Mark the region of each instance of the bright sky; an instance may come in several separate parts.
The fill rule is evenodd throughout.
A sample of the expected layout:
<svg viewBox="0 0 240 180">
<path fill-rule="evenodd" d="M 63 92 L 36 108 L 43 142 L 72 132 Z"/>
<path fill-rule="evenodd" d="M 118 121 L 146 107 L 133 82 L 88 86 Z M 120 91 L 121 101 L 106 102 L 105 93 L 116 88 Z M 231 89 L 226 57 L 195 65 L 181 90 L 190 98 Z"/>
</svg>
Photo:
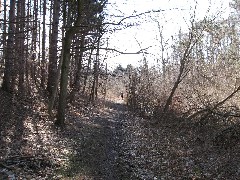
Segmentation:
<svg viewBox="0 0 240 180">
<path fill-rule="evenodd" d="M 161 59 L 160 40 L 158 25 L 157 20 L 162 28 L 164 38 L 164 42 L 170 42 L 172 36 L 174 36 L 178 33 L 180 28 L 183 32 L 188 30 L 187 29 L 192 15 L 196 12 L 196 19 L 200 20 L 206 17 L 212 17 L 217 15 L 218 18 L 227 18 L 230 12 L 229 3 L 232 0 L 127 0 L 123 1 L 117 0 L 108 0 L 112 4 L 108 6 L 109 14 L 112 14 L 116 16 L 121 16 L 121 18 L 111 17 L 110 22 L 114 21 L 118 22 L 123 17 L 134 15 L 153 10 L 155 11 L 164 10 L 158 13 L 149 13 L 145 15 L 139 16 L 139 18 L 130 18 L 123 22 L 136 23 L 140 25 L 114 32 L 114 33 L 109 36 L 109 48 L 114 48 L 120 51 L 127 52 L 136 52 L 142 49 L 152 46 L 152 47 L 148 49 L 149 54 L 145 56 L 150 63 L 156 62 L 156 59 Z M 118 55 L 114 53 L 109 53 L 108 60 L 109 67 L 113 67 L 121 63 L 125 68 L 127 64 L 131 64 L 135 65 L 138 64 L 139 60 L 143 59 L 143 55 Z"/>
</svg>

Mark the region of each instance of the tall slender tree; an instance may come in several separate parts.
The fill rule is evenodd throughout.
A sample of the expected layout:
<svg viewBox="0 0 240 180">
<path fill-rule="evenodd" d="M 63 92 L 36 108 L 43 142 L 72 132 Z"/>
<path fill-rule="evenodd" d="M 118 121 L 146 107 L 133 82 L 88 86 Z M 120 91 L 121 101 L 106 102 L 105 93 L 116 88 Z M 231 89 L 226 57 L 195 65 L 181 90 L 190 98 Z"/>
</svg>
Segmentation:
<svg viewBox="0 0 240 180">
<path fill-rule="evenodd" d="M 14 80 L 13 75 L 15 54 L 12 48 L 13 47 L 14 47 L 15 29 L 15 10 L 16 0 L 12 0 L 10 1 L 9 20 L 8 35 L 5 57 L 5 65 L 3 81 L 2 85 L 2 89 L 8 92 L 13 92 L 14 88 Z"/>
<path fill-rule="evenodd" d="M 17 33 L 18 38 L 16 47 L 18 52 L 17 53 L 19 58 L 18 59 L 18 66 L 19 72 L 18 70 L 19 75 L 18 82 L 18 88 L 19 94 L 23 95 L 24 91 L 25 92 L 24 88 L 24 84 L 25 66 L 25 52 L 24 48 L 25 34 L 24 29 L 25 31 L 25 0 L 20 0 L 22 1 L 18 1 L 18 13 L 19 11 L 18 17 L 18 21 L 17 23 L 19 27 L 18 28 L 18 35 Z"/>
<path fill-rule="evenodd" d="M 80 52 L 76 54 L 77 58 L 76 57 L 77 61 L 76 64 L 77 68 L 74 78 L 73 86 L 72 89 L 70 97 L 71 100 L 70 101 L 74 100 L 74 97 L 75 93 L 79 91 L 80 89 L 81 74 L 83 63 L 82 65 L 83 61 L 83 56 L 85 49 L 84 47 L 85 43 L 84 45 L 85 39 L 85 34 L 82 34 L 80 38 Z"/>
<path fill-rule="evenodd" d="M 3 57 L 5 57 L 6 48 L 6 44 L 7 32 L 7 5 L 5 0 L 4 3 L 4 9 L 3 14 L 4 12 L 3 19 L 3 33 L 2 37 L 3 45 Z"/>
<path fill-rule="evenodd" d="M 60 0 L 54 0 L 53 3 L 53 16 L 52 21 L 50 38 L 49 51 L 49 60 L 48 71 L 47 90 L 48 91 L 50 96 L 52 95 L 53 89 L 55 85 L 55 79 L 57 75 L 57 69 L 58 55 L 57 50 L 58 52 L 58 36 L 59 32 L 58 32 L 60 13 Z"/>
<path fill-rule="evenodd" d="M 107 1 L 106 0 L 102 1 L 95 1 L 89 0 L 91 1 L 77 1 L 77 10 L 75 10 L 76 16 L 74 24 L 72 26 L 68 27 L 63 40 L 64 42 L 62 49 L 63 47 L 63 61 L 61 69 L 60 91 L 59 102 L 58 106 L 57 119 L 55 123 L 58 125 L 63 126 L 65 121 L 65 111 L 67 100 L 68 74 L 69 76 L 69 67 L 71 55 L 70 52 L 73 36 L 78 33 L 82 29 L 79 27 L 91 26 L 91 25 L 96 28 L 97 27 L 102 25 L 97 23 L 99 22 L 97 21 L 93 21 L 95 16 L 96 15 L 102 12 L 105 5 Z M 74 13 L 74 9 L 72 10 L 72 13 Z"/>
<path fill-rule="evenodd" d="M 46 41 L 45 43 L 46 39 L 46 0 L 43 0 L 43 21 L 42 25 L 43 23 L 42 32 L 42 56 L 41 71 L 41 87 L 44 88 L 45 88 L 46 74 L 45 65 L 46 67 Z"/>
<path fill-rule="evenodd" d="M 61 70 L 60 92 L 57 118 L 57 119 L 55 123 L 56 125 L 63 126 L 65 121 L 65 112 L 67 93 L 68 79 L 69 67 L 71 54 L 70 56 L 70 50 L 72 42 L 73 37 L 78 30 L 78 26 L 80 26 L 81 20 L 81 16 L 80 11 L 81 13 L 83 9 L 83 5 L 82 1 L 78 1 L 77 4 L 77 18 L 75 22 L 74 21 L 74 26 L 68 28 L 67 32 L 66 30 L 65 36 L 63 40 L 64 41 L 63 46 L 63 52 L 62 56 L 63 60 Z"/>
</svg>

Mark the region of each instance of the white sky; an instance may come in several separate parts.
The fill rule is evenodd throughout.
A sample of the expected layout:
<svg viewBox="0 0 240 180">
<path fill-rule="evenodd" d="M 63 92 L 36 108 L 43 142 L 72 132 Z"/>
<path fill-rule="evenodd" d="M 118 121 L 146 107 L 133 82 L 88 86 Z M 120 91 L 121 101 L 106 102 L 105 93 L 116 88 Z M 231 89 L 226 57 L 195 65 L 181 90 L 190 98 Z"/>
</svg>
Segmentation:
<svg viewBox="0 0 240 180">
<path fill-rule="evenodd" d="M 136 22 L 141 25 L 117 31 L 111 35 L 107 34 L 109 38 L 109 48 L 113 48 L 125 52 L 136 52 L 141 49 L 151 46 L 148 50 L 147 60 L 151 63 L 155 63 L 157 58 L 160 60 L 161 56 L 158 25 L 153 19 L 157 20 L 163 28 L 164 41 L 170 40 L 172 35 L 176 35 L 179 31 L 180 27 L 182 31 L 186 31 L 192 15 L 194 14 L 195 7 L 196 5 L 196 19 L 200 20 L 207 16 L 208 17 L 212 17 L 217 15 L 218 18 L 227 18 L 230 12 L 229 3 L 231 0 L 164 0 L 127 0 L 123 1 L 119 0 L 108 0 L 112 4 L 108 6 L 109 14 L 113 14 L 116 16 L 121 16 L 126 17 L 137 14 L 153 10 L 165 10 L 159 13 L 148 13 L 147 15 L 143 15 L 138 18 L 130 18 L 123 22 Z M 118 55 L 114 53 L 109 53 L 107 62 L 109 67 L 113 67 L 121 63 L 124 67 L 128 64 L 138 65 L 139 60 L 143 59 L 143 55 Z M 121 18 L 115 18 L 111 17 L 110 22 L 114 21 L 118 22 Z M 141 48 L 139 46 L 140 43 Z"/>
</svg>

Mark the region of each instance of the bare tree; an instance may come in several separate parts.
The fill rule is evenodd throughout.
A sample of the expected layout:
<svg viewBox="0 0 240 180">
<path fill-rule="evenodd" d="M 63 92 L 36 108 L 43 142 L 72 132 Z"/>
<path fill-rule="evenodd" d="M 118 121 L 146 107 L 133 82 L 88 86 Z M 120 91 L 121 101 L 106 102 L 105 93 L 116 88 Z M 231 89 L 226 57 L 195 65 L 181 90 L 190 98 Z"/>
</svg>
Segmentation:
<svg viewBox="0 0 240 180">
<path fill-rule="evenodd" d="M 9 22 L 8 35 L 7 44 L 5 54 L 5 65 L 3 81 L 2 85 L 2 89 L 8 92 L 13 92 L 15 79 L 13 78 L 14 64 L 15 55 L 12 49 L 13 46 L 14 48 L 15 28 L 15 24 L 14 26 L 15 20 L 15 6 L 16 2 L 17 1 L 13 0 L 11 1 L 10 2 L 10 7 Z"/>
<path fill-rule="evenodd" d="M 57 71 L 58 55 L 58 44 L 57 46 L 58 40 L 58 36 L 59 32 L 58 32 L 60 13 L 60 0 L 54 0 L 53 3 L 53 16 L 52 21 L 50 38 L 49 49 L 49 60 L 48 71 L 47 90 L 49 93 L 50 97 L 51 97 L 53 90 L 54 85 L 55 87 L 55 79 L 57 75 Z"/>
<path fill-rule="evenodd" d="M 65 117 L 65 111 L 67 100 L 67 91 L 68 83 L 69 67 L 71 56 L 70 51 L 72 43 L 73 38 L 76 33 L 78 33 L 83 22 L 86 22 L 84 18 L 83 20 L 83 16 L 82 12 L 87 11 L 92 16 L 88 16 L 89 18 L 93 18 L 95 14 L 101 13 L 103 11 L 103 7 L 105 6 L 106 1 L 98 2 L 92 2 L 89 4 L 79 1 L 77 3 L 77 12 L 75 21 L 73 26 L 68 27 L 67 32 L 66 30 L 65 36 L 63 40 L 63 52 L 62 57 L 63 55 L 61 71 L 60 86 L 60 92 L 58 108 L 56 124 L 62 126 L 64 125 Z M 97 24 L 94 26 L 101 26 L 101 24 Z"/>
<path fill-rule="evenodd" d="M 180 62 L 179 73 L 175 82 L 171 90 L 170 95 L 169 95 L 165 105 L 163 109 L 163 117 L 167 111 L 168 111 L 169 107 L 172 102 L 173 97 L 179 85 L 187 75 L 189 71 L 189 67 L 187 67 L 189 62 L 189 57 L 191 53 L 194 46 L 198 40 L 200 38 L 196 37 L 196 36 L 194 28 L 195 28 L 193 23 L 192 22 L 192 27 L 190 30 L 189 35 L 188 33 L 188 38 L 186 42 L 187 43 L 185 47 L 184 47 L 185 49 L 183 54 L 181 58 L 180 56 Z"/>
<path fill-rule="evenodd" d="M 19 94 L 24 95 L 25 89 L 24 83 L 25 69 L 25 57 L 26 59 L 25 52 L 25 45 L 24 47 L 25 35 L 25 0 L 23 0 L 17 2 L 17 23 L 17 33 L 16 44 L 18 57 L 18 63 L 17 61 L 19 72 L 18 70 L 19 77 L 18 84 L 18 88 Z"/>
<path fill-rule="evenodd" d="M 77 18 L 75 22 L 74 21 L 74 26 L 68 28 L 68 29 L 65 34 L 65 36 L 63 40 L 63 52 L 62 56 L 63 56 L 61 68 L 61 72 L 60 89 L 59 103 L 58 108 L 57 119 L 55 122 L 56 125 L 62 126 L 64 125 L 65 117 L 65 113 L 67 93 L 68 80 L 69 68 L 70 60 L 71 56 L 70 52 L 72 41 L 72 40 L 74 36 L 78 30 L 78 26 L 80 26 L 81 20 L 81 16 L 80 12 L 82 11 L 83 7 L 83 5 L 81 1 L 78 1 L 77 4 Z"/>
<path fill-rule="evenodd" d="M 43 23 L 42 36 L 42 56 L 41 71 L 41 87 L 44 88 L 45 88 L 46 74 L 46 41 L 45 43 L 46 39 L 46 7 L 47 9 L 46 4 L 46 0 L 43 0 L 43 20 L 42 25 Z"/>
</svg>

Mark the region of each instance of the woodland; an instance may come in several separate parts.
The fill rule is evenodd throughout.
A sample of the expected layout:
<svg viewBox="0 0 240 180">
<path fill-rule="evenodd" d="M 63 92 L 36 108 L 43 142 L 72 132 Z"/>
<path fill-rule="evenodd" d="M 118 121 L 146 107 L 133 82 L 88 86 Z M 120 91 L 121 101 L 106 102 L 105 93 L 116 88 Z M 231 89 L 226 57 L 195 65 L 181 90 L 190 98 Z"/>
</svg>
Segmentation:
<svg viewBox="0 0 240 180">
<path fill-rule="evenodd" d="M 193 11 L 187 32 L 179 29 L 179 33 L 172 38 L 171 51 L 167 51 L 161 27 L 165 25 L 158 21 L 160 50 L 155 55 L 157 66 L 152 66 L 148 57 L 148 48 L 141 48 L 136 52 L 124 52 L 107 45 L 112 33 L 137 26 L 143 16 L 161 12 L 161 9 L 152 11 L 135 13 L 130 16 L 111 17 L 106 7 L 115 5 L 109 0 L 15 0 L 7 1 L 0 1 L 0 35 L 0 179 L 36 179 L 119 180 L 142 179 L 146 180 L 179 179 L 239 179 L 240 174 L 240 53 L 239 0 L 232 0 L 229 5 L 233 12 L 226 18 L 217 18 L 218 15 L 197 20 Z M 124 67 L 120 63 L 113 70 L 108 67 L 108 54 L 142 54 L 138 66 L 130 64 Z M 138 17 L 138 22 L 127 21 Z"/>
</svg>

